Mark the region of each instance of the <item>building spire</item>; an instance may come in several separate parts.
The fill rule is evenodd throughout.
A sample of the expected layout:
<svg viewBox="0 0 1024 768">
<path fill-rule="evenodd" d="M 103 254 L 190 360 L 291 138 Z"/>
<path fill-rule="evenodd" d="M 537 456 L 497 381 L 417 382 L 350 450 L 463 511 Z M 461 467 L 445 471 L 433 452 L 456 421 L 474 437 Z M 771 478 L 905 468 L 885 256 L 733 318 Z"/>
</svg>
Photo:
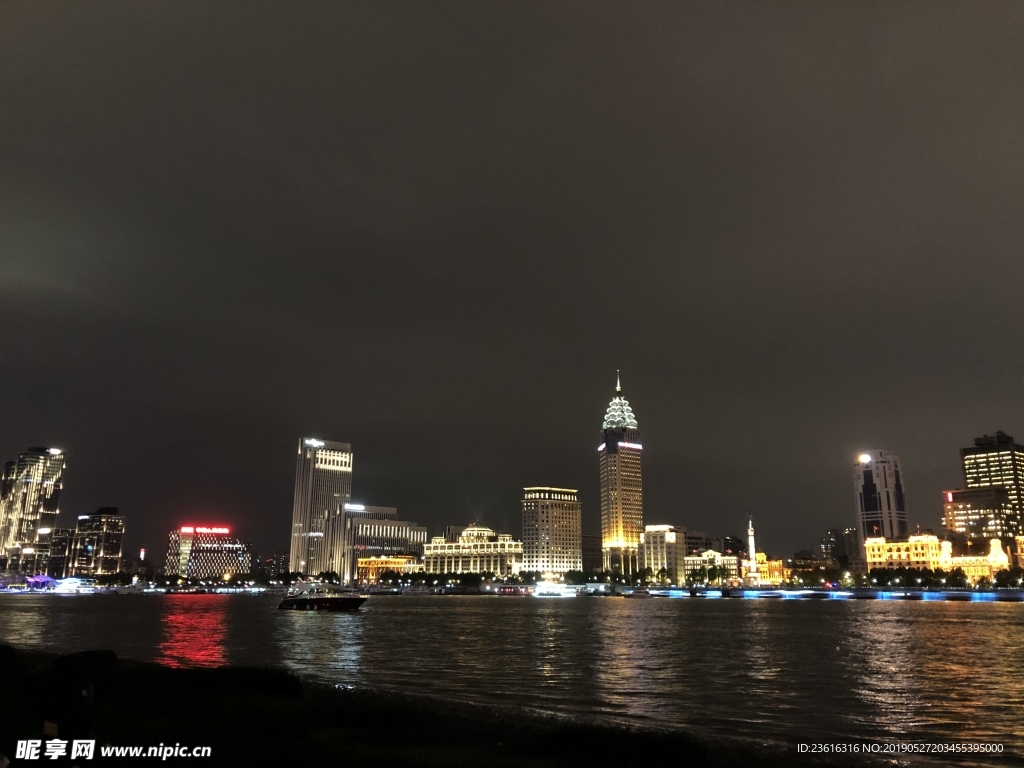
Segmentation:
<svg viewBox="0 0 1024 768">
<path fill-rule="evenodd" d="M 621 393 L 621 381 L 620 372 L 617 368 L 617 378 L 616 391 L 617 393 Z"/>
</svg>

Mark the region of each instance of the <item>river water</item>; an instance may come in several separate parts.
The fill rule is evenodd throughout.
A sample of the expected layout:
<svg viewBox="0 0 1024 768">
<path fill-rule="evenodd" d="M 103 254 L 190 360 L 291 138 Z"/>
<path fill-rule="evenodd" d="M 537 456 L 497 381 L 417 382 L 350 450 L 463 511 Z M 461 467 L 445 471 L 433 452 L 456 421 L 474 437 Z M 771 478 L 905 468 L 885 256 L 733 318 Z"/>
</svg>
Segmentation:
<svg viewBox="0 0 1024 768">
<path fill-rule="evenodd" d="M 863 741 L 998 742 L 1006 745 L 1002 758 L 974 758 L 982 763 L 1024 759 L 1024 603 L 567 598 L 468 596 L 375 596 L 355 613 L 311 613 L 275 610 L 280 598 L 233 595 L 0 595 L 0 643 L 59 652 L 105 647 L 122 656 L 174 666 L 275 665 L 323 682 L 414 693 L 650 727 L 678 728 L 717 738 L 752 738 L 774 743 Z"/>
</svg>

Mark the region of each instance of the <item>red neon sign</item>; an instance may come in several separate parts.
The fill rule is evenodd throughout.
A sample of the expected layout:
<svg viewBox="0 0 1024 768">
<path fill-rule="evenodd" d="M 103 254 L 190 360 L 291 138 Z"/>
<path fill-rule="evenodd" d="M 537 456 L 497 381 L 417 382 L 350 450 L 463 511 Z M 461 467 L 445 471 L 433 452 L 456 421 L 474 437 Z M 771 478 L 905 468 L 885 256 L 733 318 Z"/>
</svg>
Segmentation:
<svg viewBox="0 0 1024 768">
<path fill-rule="evenodd" d="M 182 526 L 179 531 L 182 533 L 202 533 L 225 534 L 230 534 L 229 528 L 225 527 L 186 526 Z"/>
</svg>

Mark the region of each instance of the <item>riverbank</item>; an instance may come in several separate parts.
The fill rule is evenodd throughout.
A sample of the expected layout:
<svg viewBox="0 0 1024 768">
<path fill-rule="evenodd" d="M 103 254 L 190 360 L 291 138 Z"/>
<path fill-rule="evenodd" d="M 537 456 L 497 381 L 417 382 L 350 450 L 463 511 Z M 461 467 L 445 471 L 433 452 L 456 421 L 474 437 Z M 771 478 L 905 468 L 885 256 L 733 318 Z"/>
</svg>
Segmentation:
<svg viewBox="0 0 1024 768">
<path fill-rule="evenodd" d="M 12 758 L 12 766 L 33 764 L 14 759 L 17 739 L 96 739 L 96 759 L 83 765 L 151 763 L 159 759 L 100 758 L 99 746 L 210 746 L 212 755 L 201 765 L 388 764 L 415 766 L 636 766 L 665 761 L 686 766 L 755 766 L 822 765 L 797 755 L 795 748 L 744 743 L 717 744 L 680 732 L 632 730 L 414 696 L 315 685 L 282 670 L 263 668 L 176 669 L 117 658 L 112 652 L 96 651 L 60 656 L 0 647 L 0 697 L 11 705 L 0 722 L 0 753 Z M 44 760 L 49 765 L 71 764 L 64 760 Z"/>
</svg>

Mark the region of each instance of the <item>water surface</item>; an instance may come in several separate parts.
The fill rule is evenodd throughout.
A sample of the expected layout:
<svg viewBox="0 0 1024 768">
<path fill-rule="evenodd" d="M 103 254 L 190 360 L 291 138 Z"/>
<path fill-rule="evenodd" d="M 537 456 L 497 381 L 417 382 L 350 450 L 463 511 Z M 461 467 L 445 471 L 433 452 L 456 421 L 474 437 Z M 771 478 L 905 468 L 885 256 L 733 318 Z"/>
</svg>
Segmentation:
<svg viewBox="0 0 1024 768">
<path fill-rule="evenodd" d="M 854 601 L 550 599 L 478 596 L 374 597 L 355 614 L 276 611 L 277 598 L 217 595 L 0 595 L 0 643 L 61 652 L 104 647 L 123 656 L 175 666 L 274 664 L 323 682 L 400 691 L 655 727 L 682 728 L 701 734 L 787 743 L 858 740 L 902 740 L 1002 742 L 1008 754 L 1024 755 L 1024 671 L 1020 647 L 1024 631 L 1024 604 Z"/>
</svg>

